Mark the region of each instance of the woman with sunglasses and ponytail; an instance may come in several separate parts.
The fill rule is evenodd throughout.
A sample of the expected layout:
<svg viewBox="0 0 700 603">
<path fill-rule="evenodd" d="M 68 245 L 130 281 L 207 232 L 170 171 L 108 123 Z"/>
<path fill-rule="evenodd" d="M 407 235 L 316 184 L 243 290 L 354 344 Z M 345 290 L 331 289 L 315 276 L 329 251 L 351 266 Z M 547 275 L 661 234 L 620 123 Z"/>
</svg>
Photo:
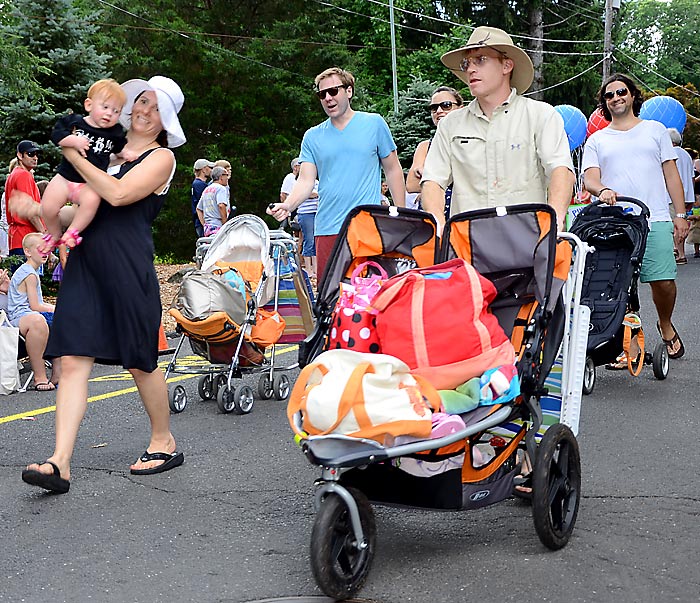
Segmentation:
<svg viewBox="0 0 700 603">
<path fill-rule="evenodd" d="M 433 123 L 437 127 L 440 120 L 452 111 L 460 108 L 463 104 L 463 97 L 456 89 L 446 86 L 439 86 L 433 93 L 428 107 Z M 432 138 L 419 143 L 414 153 L 413 162 L 407 176 L 406 187 L 408 193 L 420 193 L 421 189 L 420 184 L 425 161 Z M 445 215 L 449 216 L 451 193 L 451 186 L 445 192 Z"/>
</svg>

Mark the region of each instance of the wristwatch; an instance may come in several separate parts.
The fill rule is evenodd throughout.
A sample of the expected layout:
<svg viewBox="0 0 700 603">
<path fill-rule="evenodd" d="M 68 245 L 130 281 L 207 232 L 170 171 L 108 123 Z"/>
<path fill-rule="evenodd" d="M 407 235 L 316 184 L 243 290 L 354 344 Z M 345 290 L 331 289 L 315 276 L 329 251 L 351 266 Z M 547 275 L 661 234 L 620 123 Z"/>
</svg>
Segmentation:
<svg viewBox="0 0 700 603">
<path fill-rule="evenodd" d="M 675 216 L 677 218 L 682 218 L 684 219 L 688 216 L 684 213 L 676 213 Z"/>
</svg>

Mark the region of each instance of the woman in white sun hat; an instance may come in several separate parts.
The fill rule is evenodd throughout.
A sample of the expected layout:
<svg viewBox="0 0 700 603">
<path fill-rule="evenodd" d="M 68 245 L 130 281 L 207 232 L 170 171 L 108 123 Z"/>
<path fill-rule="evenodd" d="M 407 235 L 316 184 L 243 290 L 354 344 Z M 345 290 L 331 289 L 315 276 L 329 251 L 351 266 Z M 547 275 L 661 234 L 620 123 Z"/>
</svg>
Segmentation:
<svg viewBox="0 0 700 603">
<path fill-rule="evenodd" d="M 176 443 L 170 431 L 167 389 L 162 371 L 158 367 L 158 338 L 161 316 L 159 287 L 153 264 L 152 223 L 160 210 L 175 170 L 175 158 L 171 149 L 187 142 L 177 116 L 185 100 L 180 88 L 171 78 L 156 75 L 147 81 L 136 79 L 121 84 L 128 96 L 120 121 L 128 130 L 126 148 L 138 159 L 122 164 L 116 175 L 110 175 L 93 166 L 75 150 L 64 148 L 64 155 L 102 199 L 96 217 L 83 233 L 83 243 L 70 252 L 46 352 L 46 358 L 61 358 L 64 369 L 56 403 L 56 442 L 54 452 L 45 463 L 30 464 L 21 475 L 25 482 L 58 493 L 67 492 L 70 486 L 70 463 L 79 427 L 86 410 L 88 381 L 94 362 L 121 365 L 132 374 L 150 420 L 151 435 L 147 450 L 130 468 L 133 474 L 161 473 L 182 464 L 185 455 L 176 451 Z"/>
</svg>

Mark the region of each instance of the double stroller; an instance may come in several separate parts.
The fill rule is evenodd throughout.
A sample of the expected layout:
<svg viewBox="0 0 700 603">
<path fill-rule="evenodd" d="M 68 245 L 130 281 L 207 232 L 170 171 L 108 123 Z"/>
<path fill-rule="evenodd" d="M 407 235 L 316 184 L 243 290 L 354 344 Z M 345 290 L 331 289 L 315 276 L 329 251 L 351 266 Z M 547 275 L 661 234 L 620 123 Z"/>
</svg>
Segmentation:
<svg viewBox="0 0 700 603">
<path fill-rule="evenodd" d="M 644 333 L 639 312 L 638 282 L 649 229 L 649 210 L 641 201 L 626 197 L 618 197 L 616 206 L 595 203 L 586 207 L 578 214 L 569 231 L 593 248 L 586 258 L 585 274 L 582 285 L 581 303 L 590 308 L 591 315 L 583 384 L 583 393 L 587 395 L 593 392 L 596 379 L 596 367 L 603 365 L 618 367 L 625 365 L 630 374 L 638 377 L 644 365 L 652 365 L 654 376 L 660 380 L 666 379 L 669 371 L 669 357 L 665 344 L 659 342 L 652 353 L 645 351 Z M 641 352 L 633 359 L 629 353 L 632 339 L 637 341 Z"/>
<path fill-rule="evenodd" d="M 177 322 L 177 331 L 182 334 L 165 372 L 166 380 L 171 373 L 200 375 L 197 391 L 203 400 L 216 400 L 219 411 L 223 413 L 247 414 L 252 411 L 255 398 L 285 400 L 290 393 L 290 380 L 287 372 L 298 365 L 278 366 L 275 344 L 286 335 L 287 325 L 279 309 L 280 288 L 285 279 L 301 283 L 298 253 L 290 236 L 277 232 L 272 238 L 265 222 L 253 215 L 240 215 L 227 222 L 205 245 L 198 245 L 200 269 L 185 276 L 169 312 Z M 187 404 L 187 394 L 183 385 L 178 384 L 168 391 L 170 408 L 175 413 L 183 412 Z M 259 375 L 256 390 L 244 383 L 236 386 L 234 380 L 253 373 Z M 305 290 L 298 303 L 308 306 L 305 313 L 311 317 L 310 298 Z M 180 356 L 185 340 L 189 341 L 194 356 Z M 305 335 L 313 330 L 313 322 L 299 325 Z"/>
<path fill-rule="evenodd" d="M 474 211 L 454 216 L 446 224 L 440 249 L 432 216 L 423 212 L 392 207 L 362 206 L 348 215 L 317 297 L 317 330 L 300 349 L 300 364 L 308 363 L 323 349 L 341 280 L 347 282 L 356 266 L 370 259 L 380 264 L 390 276 L 415 267 L 421 268 L 459 257 L 468 262 L 495 285 L 498 294 L 490 308 L 515 347 L 522 394 L 511 402 L 479 407 L 462 415 L 466 428 L 447 436 L 386 447 L 375 440 L 336 435 L 298 437 L 305 456 L 322 471 L 315 494 L 316 517 L 311 536 L 311 567 L 317 583 L 324 593 L 337 599 L 351 598 L 365 583 L 375 552 L 376 528 L 371 503 L 449 510 L 468 510 L 490 505 L 511 497 L 517 475 L 524 472 L 520 460 L 525 450 L 531 462 L 532 508 L 536 532 L 544 545 L 553 550 L 566 546 L 575 524 L 579 506 L 581 475 L 577 433 L 589 310 L 578 303 L 587 247 L 574 236 L 566 234 L 558 242 L 555 211 L 544 205 L 523 205 Z M 553 396 L 546 386 L 551 367 L 557 362 L 561 367 L 560 391 L 554 420 L 545 420 L 542 401 Z M 405 458 L 436 466 L 447 459 L 456 460 L 443 471 L 426 477 L 401 470 Z M 291 417 L 297 433 L 302 431 L 303 415 L 300 411 Z M 459 345 L 459 334 L 455 332 L 455 345 Z"/>
</svg>

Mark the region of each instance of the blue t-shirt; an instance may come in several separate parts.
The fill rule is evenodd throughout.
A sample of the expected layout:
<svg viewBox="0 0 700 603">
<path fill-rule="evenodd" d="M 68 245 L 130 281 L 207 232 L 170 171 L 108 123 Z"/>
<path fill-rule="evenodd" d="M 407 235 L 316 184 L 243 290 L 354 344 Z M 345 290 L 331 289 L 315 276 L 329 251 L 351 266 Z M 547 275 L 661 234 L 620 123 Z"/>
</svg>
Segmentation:
<svg viewBox="0 0 700 603">
<path fill-rule="evenodd" d="M 387 124 L 381 116 L 373 113 L 356 112 L 342 132 L 332 125 L 330 118 L 305 132 L 301 147 L 300 162 L 308 162 L 316 165 L 319 181 L 319 201 L 315 227 L 315 235 L 333 235 L 338 234 L 346 216 L 352 208 L 365 204 L 380 204 L 381 190 L 381 160 L 391 154 L 396 148 Z"/>
</svg>

